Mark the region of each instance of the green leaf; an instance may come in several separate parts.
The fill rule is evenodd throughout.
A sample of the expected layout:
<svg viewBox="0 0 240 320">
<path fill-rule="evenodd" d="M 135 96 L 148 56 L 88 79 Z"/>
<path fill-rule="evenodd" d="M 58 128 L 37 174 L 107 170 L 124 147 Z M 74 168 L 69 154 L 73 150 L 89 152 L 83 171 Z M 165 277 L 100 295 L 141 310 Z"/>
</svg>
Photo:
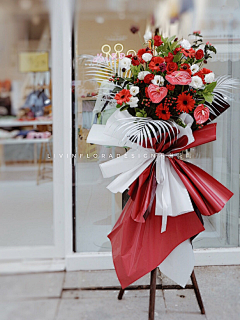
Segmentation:
<svg viewBox="0 0 240 320">
<path fill-rule="evenodd" d="M 129 105 L 124 105 L 126 106 L 121 107 L 120 111 L 124 111 L 124 110 L 128 109 Z"/>
<path fill-rule="evenodd" d="M 116 108 L 120 108 L 121 106 L 122 105 L 118 104 L 117 103 Z"/>
<path fill-rule="evenodd" d="M 179 51 L 175 56 L 173 60 L 173 62 L 177 62 L 181 59 L 182 55 L 181 51 L 180 53 Z"/>
<path fill-rule="evenodd" d="M 170 43 L 172 43 L 170 42 L 176 38 L 176 35 L 173 36 L 167 39 L 167 42 Z"/>
<path fill-rule="evenodd" d="M 171 45 L 171 50 L 174 51 L 177 46 L 179 46 L 178 42 L 176 41 L 175 43 L 174 41 Z"/>
<path fill-rule="evenodd" d="M 209 84 L 205 86 L 205 87 L 203 91 L 203 92 L 207 94 L 213 92 L 213 91 L 216 86 L 217 82 L 213 82 Z"/>
<path fill-rule="evenodd" d="M 211 104 L 212 104 L 213 99 L 213 95 L 210 93 L 204 93 L 203 91 L 203 96 L 206 101 Z"/>
<path fill-rule="evenodd" d="M 209 50 L 215 53 L 216 55 L 217 51 L 216 48 L 213 46 L 209 46 Z"/>
</svg>

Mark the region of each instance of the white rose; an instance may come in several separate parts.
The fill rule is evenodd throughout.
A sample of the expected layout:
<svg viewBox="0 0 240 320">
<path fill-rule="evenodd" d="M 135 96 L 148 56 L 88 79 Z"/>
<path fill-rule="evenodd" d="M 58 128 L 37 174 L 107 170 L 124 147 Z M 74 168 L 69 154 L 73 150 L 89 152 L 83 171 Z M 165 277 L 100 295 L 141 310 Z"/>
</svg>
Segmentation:
<svg viewBox="0 0 240 320">
<path fill-rule="evenodd" d="M 139 80 L 143 80 L 146 75 L 151 73 L 148 71 L 141 71 L 140 73 L 139 71 L 138 78 Z"/>
<path fill-rule="evenodd" d="M 152 35 L 151 31 L 149 31 L 144 34 L 144 38 L 145 42 L 146 42 L 151 39 L 152 39 Z"/>
<path fill-rule="evenodd" d="M 199 71 L 199 66 L 196 64 L 194 64 L 190 67 L 192 74 L 194 74 Z"/>
<path fill-rule="evenodd" d="M 142 58 L 145 62 L 149 62 L 152 58 L 152 54 L 148 53 L 144 53 L 142 56 Z"/>
<path fill-rule="evenodd" d="M 130 89 L 130 94 L 133 96 L 137 95 L 139 92 L 139 87 L 137 86 L 132 86 Z"/>
<path fill-rule="evenodd" d="M 163 86 L 164 84 L 164 78 L 163 77 L 159 75 L 155 75 L 153 80 L 151 81 L 154 85 Z"/>
<path fill-rule="evenodd" d="M 196 89 L 198 89 L 202 87 L 203 85 L 202 79 L 198 76 L 193 76 L 192 79 L 191 83 L 188 85 Z"/>
<path fill-rule="evenodd" d="M 138 107 L 138 101 L 139 101 L 138 97 L 131 97 L 129 103 L 129 104 L 131 108 L 135 108 Z"/>
<path fill-rule="evenodd" d="M 126 57 L 124 57 L 124 58 L 120 60 L 120 65 L 121 69 L 125 68 L 127 70 L 131 69 L 130 68 L 131 63 L 131 59 Z"/>
<path fill-rule="evenodd" d="M 189 41 L 185 39 L 184 38 L 181 42 L 180 40 L 180 45 L 185 49 L 187 50 L 191 48 L 191 45 Z"/>
<path fill-rule="evenodd" d="M 215 77 L 214 73 L 212 72 L 210 73 L 205 75 L 205 82 L 208 83 L 212 83 L 214 81 Z"/>
</svg>

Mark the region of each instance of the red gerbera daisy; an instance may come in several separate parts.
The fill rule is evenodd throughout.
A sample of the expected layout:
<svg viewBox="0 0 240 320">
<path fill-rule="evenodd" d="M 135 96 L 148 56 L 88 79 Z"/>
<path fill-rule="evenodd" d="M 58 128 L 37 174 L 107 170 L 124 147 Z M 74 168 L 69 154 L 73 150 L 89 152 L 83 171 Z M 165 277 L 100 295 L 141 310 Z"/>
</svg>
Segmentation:
<svg viewBox="0 0 240 320">
<path fill-rule="evenodd" d="M 155 71 L 160 71 L 160 63 L 161 65 L 164 61 L 165 60 L 161 57 L 153 57 L 150 63 L 149 62 L 149 67 L 152 71 L 157 70 Z"/>
<path fill-rule="evenodd" d="M 181 93 L 178 97 L 177 102 L 177 108 L 179 111 L 188 113 L 194 108 L 195 102 L 195 101 L 190 94 Z"/>
<path fill-rule="evenodd" d="M 116 99 L 118 104 L 121 105 L 125 102 L 125 103 L 128 102 L 129 102 L 129 101 L 132 96 L 130 93 L 130 91 L 126 89 L 124 89 L 122 90 L 116 94 L 114 98 Z"/>
<path fill-rule="evenodd" d="M 142 55 L 145 53 L 151 53 L 151 48 L 150 50 L 147 46 L 147 48 L 145 48 L 138 50 L 137 55 L 138 58 L 141 63 L 142 63 L 146 62 L 142 59 Z"/>
<path fill-rule="evenodd" d="M 163 106 L 162 102 L 161 104 L 159 104 L 156 108 L 155 112 L 158 118 L 160 119 L 167 120 L 171 117 L 171 113 L 169 112 L 169 108 L 167 106 Z"/>
<path fill-rule="evenodd" d="M 193 58 L 195 55 L 195 50 L 192 48 L 191 48 L 187 50 L 183 48 L 182 47 L 181 52 L 187 57 Z"/>
</svg>

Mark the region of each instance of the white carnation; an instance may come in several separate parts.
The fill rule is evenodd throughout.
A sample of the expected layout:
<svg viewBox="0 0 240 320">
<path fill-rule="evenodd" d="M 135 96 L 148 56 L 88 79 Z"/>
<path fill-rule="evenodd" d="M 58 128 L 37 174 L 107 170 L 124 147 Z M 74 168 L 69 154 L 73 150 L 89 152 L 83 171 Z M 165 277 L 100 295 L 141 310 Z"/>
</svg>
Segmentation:
<svg viewBox="0 0 240 320">
<path fill-rule="evenodd" d="M 181 47 L 187 50 L 189 50 L 191 47 L 191 45 L 189 41 L 185 39 L 184 39 L 181 41 L 180 42 Z"/>
<path fill-rule="evenodd" d="M 148 53 L 144 53 L 142 56 L 142 58 L 145 62 L 149 62 L 152 58 L 152 54 Z"/>
<path fill-rule="evenodd" d="M 191 83 L 188 85 L 196 89 L 198 89 L 202 87 L 203 85 L 202 79 L 198 76 L 193 76 L 192 79 Z"/>
<path fill-rule="evenodd" d="M 141 80 L 143 80 L 146 75 L 151 73 L 148 71 L 140 71 L 138 75 L 138 79 Z"/>
<path fill-rule="evenodd" d="M 138 107 L 138 101 L 139 101 L 138 97 L 131 97 L 129 103 L 129 104 L 131 108 L 135 108 Z"/>
<path fill-rule="evenodd" d="M 124 58 L 120 60 L 120 65 L 121 69 L 125 68 L 127 70 L 131 69 L 130 68 L 131 63 L 131 59 L 126 57 L 124 57 Z"/>
<path fill-rule="evenodd" d="M 144 34 L 144 38 L 145 42 L 146 42 L 151 39 L 152 39 L 152 35 L 151 31 L 149 31 Z"/>
<path fill-rule="evenodd" d="M 194 74 L 199 71 L 199 66 L 196 64 L 194 64 L 190 67 L 192 74 Z"/>
<path fill-rule="evenodd" d="M 130 89 L 130 94 L 133 96 L 137 95 L 139 92 L 139 87 L 137 86 L 132 86 Z"/>
<path fill-rule="evenodd" d="M 214 73 L 212 72 L 210 73 L 205 75 L 205 82 L 208 83 L 212 83 L 214 81 L 215 77 Z"/>
<path fill-rule="evenodd" d="M 159 75 L 155 75 L 153 80 L 151 81 L 154 85 L 163 86 L 164 84 L 164 78 L 163 77 Z"/>
</svg>

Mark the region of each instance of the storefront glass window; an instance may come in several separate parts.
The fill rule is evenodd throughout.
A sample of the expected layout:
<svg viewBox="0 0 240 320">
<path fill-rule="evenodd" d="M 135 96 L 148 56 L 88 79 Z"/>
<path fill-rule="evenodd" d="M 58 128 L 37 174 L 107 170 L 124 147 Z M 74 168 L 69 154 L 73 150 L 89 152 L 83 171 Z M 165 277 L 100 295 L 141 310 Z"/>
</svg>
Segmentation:
<svg viewBox="0 0 240 320">
<path fill-rule="evenodd" d="M 0 247 L 53 245 L 53 193 L 52 170 L 52 114 L 51 91 L 51 45 L 49 16 L 47 1 L 30 0 L 10 1 L 0 1 L 0 123 L 0 240 Z"/>
</svg>

